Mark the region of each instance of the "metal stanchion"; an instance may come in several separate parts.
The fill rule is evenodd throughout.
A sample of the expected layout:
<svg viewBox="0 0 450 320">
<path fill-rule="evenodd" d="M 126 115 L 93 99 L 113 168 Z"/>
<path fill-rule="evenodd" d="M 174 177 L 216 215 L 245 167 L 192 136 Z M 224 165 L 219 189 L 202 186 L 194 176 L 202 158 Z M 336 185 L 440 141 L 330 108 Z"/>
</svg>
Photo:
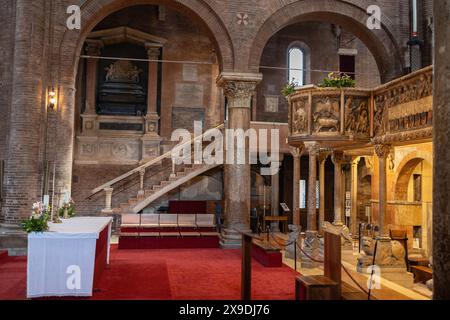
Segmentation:
<svg viewBox="0 0 450 320">
<path fill-rule="evenodd" d="M 295 238 L 294 243 L 294 256 L 295 262 L 294 260 L 295 271 L 297 271 L 297 241 Z"/>
</svg>

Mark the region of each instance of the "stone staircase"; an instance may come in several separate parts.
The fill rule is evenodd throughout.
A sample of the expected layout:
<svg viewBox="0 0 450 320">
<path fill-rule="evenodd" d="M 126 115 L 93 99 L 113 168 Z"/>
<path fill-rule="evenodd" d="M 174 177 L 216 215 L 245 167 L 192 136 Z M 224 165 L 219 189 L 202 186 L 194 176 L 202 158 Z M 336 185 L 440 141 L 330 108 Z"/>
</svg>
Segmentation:
<svg viewBox="0 0 450 320">
<path fill-rule="evenodd" d="M 217 165 L 196 164 L 192 165 L 185 165 L 174 173 L 168 179 L 160 181 L 160 183 L 153 185 L 151 189 L 144 190 L 135 197 L 131 198 L 125 203 L 121 203 L 119 207 L 112 209 L 114 214 L 125 214 L 138 213 L 157 199 L 197 176 L 217 167 Z"/>
</svg>

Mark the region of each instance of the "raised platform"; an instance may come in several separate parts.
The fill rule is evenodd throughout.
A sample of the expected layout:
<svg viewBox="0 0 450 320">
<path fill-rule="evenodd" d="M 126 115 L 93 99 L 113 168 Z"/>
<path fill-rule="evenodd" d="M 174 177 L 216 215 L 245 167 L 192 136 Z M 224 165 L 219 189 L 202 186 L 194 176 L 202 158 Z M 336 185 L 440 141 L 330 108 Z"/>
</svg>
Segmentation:
<svg viewBox="0 0 450 320">
<path fill-rule="evenodd" d="M 219 239 L 218 235 L 214 233 L 206 234 L 182 232 L 177 233 L 173 232 L 166 232 L 150 233 L 151 232 L 139 234 L 131 233 L 124 234 L 119 236 L 119 249 L 182 249 L 191 248 L 189 249 L 198 248 L 219 248 Z"/>
</svg>

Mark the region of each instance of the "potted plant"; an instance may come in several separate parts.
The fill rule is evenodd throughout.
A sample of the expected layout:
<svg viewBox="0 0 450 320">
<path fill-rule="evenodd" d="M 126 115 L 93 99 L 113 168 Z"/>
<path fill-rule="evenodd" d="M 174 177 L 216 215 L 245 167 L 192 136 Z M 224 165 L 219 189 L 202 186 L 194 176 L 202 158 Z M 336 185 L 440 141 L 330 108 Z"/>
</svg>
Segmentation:
<svg viewBox="0 0 450 320">
<path fill-rule="evenodd" d="M 320 84 L 318 86 L 323 88 L 328 87 L 341 88 L 348 87 L 352 88 L 356 86 L 356 81 L 346 74 L 338 73 L 336 74 L 332 72 L 330 73 L 329 73 L 327 78 L 324 78 Z"/>
<path fill-rule="evenodd" d="M 295 92 L 296 87 L 298 87 L 298 83 L 294 81 L 296 80 L 294 79 L 289 83 L 288 83 L 282 88 L 281 92 L 283 96 L 287 97 L 291 94 Z"/>
<path fill-rule="evenodd" d="M 32 210 L 32 214 L 29 219 L 24 221 L 22 225 L 23 230 L 28 233 L 35 232 L 44 232 L 48 230 L 48 225 L 50 206 L 45 206 L 42 202 L 37 202 L 33 204 Z"/>
</svg>

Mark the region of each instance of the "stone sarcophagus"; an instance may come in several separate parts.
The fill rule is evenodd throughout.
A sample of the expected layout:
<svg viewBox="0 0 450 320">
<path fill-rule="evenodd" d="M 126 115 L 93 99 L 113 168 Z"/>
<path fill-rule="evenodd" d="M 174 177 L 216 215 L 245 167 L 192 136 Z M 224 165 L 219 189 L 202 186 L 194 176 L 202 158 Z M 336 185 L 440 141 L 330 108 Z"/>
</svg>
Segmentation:
<svg viewBox="0 0 450 320">
<path fill-rule="evenodd" d="M 372 133 L 371 128 L 372 100 L 370 90 L 351 88 L 321 88 L 314 86 L 306 86 L 295 90 L 297 91 L 288 97 L 290 108 L 289 120 L 290 136 L 289 141 L 291 145 L 308 141 L 321 141 L 326 144 L 327 142 L 332 146 L 347 144 L 352 142 L 363 143 L 369 142 Z"/>
</svg>

